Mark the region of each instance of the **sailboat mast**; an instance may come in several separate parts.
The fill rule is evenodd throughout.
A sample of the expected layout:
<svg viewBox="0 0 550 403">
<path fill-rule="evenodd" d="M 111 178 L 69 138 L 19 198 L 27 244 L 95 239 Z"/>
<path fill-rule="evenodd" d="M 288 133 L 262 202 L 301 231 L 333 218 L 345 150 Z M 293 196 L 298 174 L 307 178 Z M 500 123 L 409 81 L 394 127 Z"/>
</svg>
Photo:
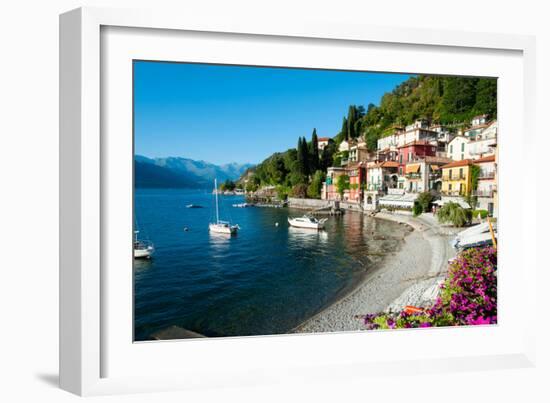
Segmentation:
<svg viewBox="0 0 550 403">
<path fill-rule="evenodd" d="M 216 208 L 216 223 L 219 224 L 219 219 L 218 202 L 218 196 L 217 183 L 217 179 L 215 179 L 215 187 L 214 192 L 215 190 Z"/>
</svg>

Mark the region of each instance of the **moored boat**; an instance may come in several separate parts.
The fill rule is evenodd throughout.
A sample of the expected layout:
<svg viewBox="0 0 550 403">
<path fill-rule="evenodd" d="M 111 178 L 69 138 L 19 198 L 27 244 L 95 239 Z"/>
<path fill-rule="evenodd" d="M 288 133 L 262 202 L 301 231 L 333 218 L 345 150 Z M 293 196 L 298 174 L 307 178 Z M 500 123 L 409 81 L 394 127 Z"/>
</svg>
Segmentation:
<svg viewBox="0 0 550 403">
<path fill-rule="evenodd" d="M 228 234 L 232 235 L 237 233 L 239 228 L 238 224 L 236 225 L 231 225 L 231 223 L 219 219 L 219 206 L 218 197 L 217 184 L 217 180 L 215 180 L 214 184 L 215 202 L 216 218 L 215 222 L 209 224 L 209 231 L 213 233 Z"/>
<path fill-rule="evenodd" d="M 309 216 L 305 215 L 301 217 L 288 217 L 288 222 L 291 226 L 299 228 L 306 228 L 319 230 L 324 228 L 324 225 L 328 218 L 324 218 L 320 220 L 314 217 Z"/>
<path fill-rule="evenodd" d="M 134 258 L 139 259 L 150 259 L 154 252 L 154 245 L 149 241 L 142 240 L 138 239 L 138 235 L 139 231 L 134 231 L 134 235 L 133 250 Z"/>
</svg>

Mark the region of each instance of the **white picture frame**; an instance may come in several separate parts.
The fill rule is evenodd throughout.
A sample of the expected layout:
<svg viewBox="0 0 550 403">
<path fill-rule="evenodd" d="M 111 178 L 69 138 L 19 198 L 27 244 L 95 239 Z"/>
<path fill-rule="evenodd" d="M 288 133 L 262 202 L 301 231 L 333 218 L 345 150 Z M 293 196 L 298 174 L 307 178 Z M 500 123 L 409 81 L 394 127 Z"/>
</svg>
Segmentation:
<svg viewBox="0 0 550 403">
<path fill-rule="evenodd" d="M 374 375 L 525 367 L 534 365 L 535 329 L 517 324 L 521 312 L 524 323 L 535 310 L 535 286 L 523 279 L 536 276 L 537 262 L 534 253 L 528 253 L 529 233 L 536 233 L 535 210 L 507 212 L 506 207 L 526 203 L 527 192 L 514 192 L 506 181 L 520 180 L 522 189 L 536 189 L 536 173 L 525 179 L 510 166 L 514 158 L 528 159 L 534 149 L 535 42 L 528 36 L 346 25 L 319 21 L 216 20 L 149 10 L 124 10 L 82 7 L 60 16 L 60 385 L 64 389 L 80 395 L 145 392 L 176 389 L 329 379 Z M 244 64 L 270 64 L 269 55 L 245 51 L 248 38 L 257 45 L 282 46 L 325 46 L 335 53 L 341 47 L 362 53 L 362 46 L 384 52 L 387 47 L 413 55 L 432 51 L 448 54 L 449 58 L 431 66 L 409 63 L 404 71 L 449 74 L 459 70 L 448 61 L 463 51 L 473 58 L 502 58 L 503 85 L 499 85 L 499 128 L 504 134 L 500 139 L 499 176 L 507 178 L 499 183 L 500 211 L 499 267 L 511 268 L 499 277 L 499 325 L 495 327 L 310 335 L 234 338 L 177 342 L 134 343 L 128 338 L 115 336 L 128 331 L 129 299 L 114 303 L 108 294 L 119 286 L 128 289 L 132 285 L 117 283 L 127 277 L 111 278 L 109 245 L 104 230 L 120 224 L 125 232 L 129 223 L 104 213 L 109 210 L 117 180 L 128 181 L 129 164 L 114 169 L 111 159 L 120 154 L 126 162 L 128 139 L 112 141 L 114 136 L 104 136 L 110 129 L 104 103 L 106 94 L 115 94 L 108 102 L 123 118 L 128 108 L 128 81 L 122 80 L 122 87 L 102 79 L 106 62 L 101 57 L 125 56 L 125 60 L 158 41 L 154 57 L 178 59 L 169 52 L 171 41 L 178 41 L 178 34 L 192 33 L 194 38 L 215 34 L 215 41 L 238 39 L 244 47 L 215 55 L 205 46 L 208 61 L 232 62 L 233 53 Z M 366 338 L 384 354 L 357 356 L 330 354 L 343 346 L 359 346 Z M 428 337 L 435 350 L 409 351 L 403 347 L 403 339 L 422 345 Z M 478 68 L 462 66 L 461 74 L 492 75 L 490 62 Z M 445 342 L 456 336 L 458 331 L 466 348 L 446 351 Z M 367 65 L 372 69 L 387 72 L 390 55 Z M 509 149 L 507 132 L 521 132 L 514 154 Z M 147 367 L 157 364 L 156 374 L 143 370 L 130 371 L 137 362 Z M 116 38 L 117 32 L 130 37 L 139 33 L 145 35 L 137 45 L 129 39 Z M 521 300 L 514 305 L 509 292 L 515 284 Z M 128 51 L 111 54 L 103 48 L 120 46 Z M 186 365 L 168 359 L 185 353 Z M 485 350 L 466 350 L 482 339 Z M 116 35 L 108 43 L 102 35 L 110 30 Z M 502 88 L 514 95 L 513 99 L 502 99 Z M 297 67 L 332 67 L 327 64 L 306 66 L 302 60 Z M 397 345 L 391 353 L 380 346 Z M 321 350 L 328 352 L 323 356 L 315 355 Z M 116 74 L 117 65 L 107 74 Z M 392 67 L 398 72 L 403 64 Z"/>
</svg>

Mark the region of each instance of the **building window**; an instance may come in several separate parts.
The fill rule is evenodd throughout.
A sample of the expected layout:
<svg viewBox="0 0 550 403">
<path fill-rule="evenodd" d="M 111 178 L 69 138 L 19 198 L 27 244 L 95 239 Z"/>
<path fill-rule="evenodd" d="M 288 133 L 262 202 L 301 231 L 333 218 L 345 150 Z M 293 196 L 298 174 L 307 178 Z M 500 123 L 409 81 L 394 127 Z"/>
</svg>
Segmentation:
<svg viewBox="0 0 550 403">
<path fill-rule="evenodd" d="M 450 154 L 454 153 L 453 152 L 453 145 L 450 145 Z"/>
<path fill-rule="evenodd" d="M 464 178 L 463 173 L 463 168 L 460 168 L 459 171 L 459 178 L 462 179 Z"/>
<path fill-rule="evenodd" d="M 464 152 L 465 148 L 465 143 L 462 143 L 461 146 L 461 151 Z"/>
<path fill-rule="evenodd" d="M 403 174 L 403 169 L 401 166 L 399 169 L 399 175 L 402 176 Z"/>
<path fill-rule="evenodd" d="M 452 191 L 452 184 L 448 184 L 448 190 L 449 192 Z"/>
<path fill-rule="evenodd" d="M 452 169 L 449 169 L 449 180 L 452 180 Z"/>
<path fill-rule="evenodd" d="M 400 164 L 404 163 L 403 162 L 403 155 L 401 154 L 400 153 L 399 158 Z"/>
<path fill-rule="evenodd" d="M 462 152 L 461 156 L 461 160 L 465 159 L 464 158 L 464 154 Z"/>
</svg>

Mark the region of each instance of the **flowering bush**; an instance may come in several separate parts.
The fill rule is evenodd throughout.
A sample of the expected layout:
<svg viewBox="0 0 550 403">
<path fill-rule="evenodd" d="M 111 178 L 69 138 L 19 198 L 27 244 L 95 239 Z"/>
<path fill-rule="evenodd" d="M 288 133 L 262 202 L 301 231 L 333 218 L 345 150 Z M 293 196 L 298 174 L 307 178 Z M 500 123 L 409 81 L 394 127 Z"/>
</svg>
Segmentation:
<svg viewBox="0 0 550 403">
<path fill-rule="evenodd" d="M 434 305 L 424 310 L 405 310 L 397 313 L 377 314 L 366 315 L 364 319 L 367 329 L 385 329 L 442 326 L 493 324 L 497 323 L 497 250 L 492 247 L 477 249 L 469 249 L 461 254 L 450 264 L 447 278 L 441 286 L 440 294 Z"/>
</svg>

